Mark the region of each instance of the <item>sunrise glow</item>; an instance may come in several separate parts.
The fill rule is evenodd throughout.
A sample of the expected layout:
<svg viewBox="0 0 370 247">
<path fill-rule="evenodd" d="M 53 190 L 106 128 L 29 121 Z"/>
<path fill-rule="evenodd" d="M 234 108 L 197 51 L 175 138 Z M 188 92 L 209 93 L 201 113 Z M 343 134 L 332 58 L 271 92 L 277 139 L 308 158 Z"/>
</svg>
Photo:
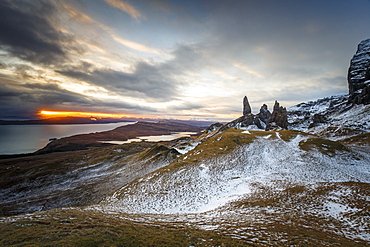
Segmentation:
<svg viewBox="0 0 370 247">
<path fill-rule="evenodd" d="M 247 94 L 253 113 L 258 113 L 263 103 L 271 108 L 276 100 L 286 107 L 336 94 L 342 94 L 348 91 L 346 80 L 349 61 L 359 41 L 368 38 L 362 30 L 370 30 L 370 16 L 365 11 L 370 8 L 370 1 L 357 0 L 349 1 L 282 1 L 251 1 L 235 0 L 232 5 L 227 1 L 218 0 L 210 1 L 148 1 L 106 0 L 96 1 L 74 0 L 47 1 L 43 0 L 24 1 L 0 0 L 0 9 L 9 14 L 1 14 L 0 59 L 0 90 L 4 97 L 0 97 L 0 120 L 11 119 L 49 118 L 73 116 L 87 118 L 120 118 L 125 117 L 177 119 L 184 120 L 194 119 L 228 123 L 241 114 L 240 101 Z"/>
<path fill-rule="evenodd" d="M 40 116 L 44 118 L 47 117 L 72 117 L 91 118 L 117 118 L 130 117 L 134 117 L 134 115 L 126 114 L 107 113 L 87 112 L 83 112 L 63 111 L 57 111 L 45 110 L 41 110 L 39 113 Z"/>
</svg>

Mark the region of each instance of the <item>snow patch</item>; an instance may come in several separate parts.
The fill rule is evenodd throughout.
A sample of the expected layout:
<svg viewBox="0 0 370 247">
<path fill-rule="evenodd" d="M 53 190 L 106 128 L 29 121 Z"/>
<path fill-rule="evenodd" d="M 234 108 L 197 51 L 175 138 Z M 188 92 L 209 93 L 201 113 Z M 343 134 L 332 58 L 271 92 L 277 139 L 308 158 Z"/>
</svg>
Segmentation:
<svg viewBox="0 0 370 247">
<path fill-rule="evenodd" d="M 282 139 L 279 132 L 275 132 L 277 138 L 282 140 Z"/>
<path fill-rule="evenodd" d="M 369 169 L 370 157 L 359 154 L 356 161 L 346 153 L 336 155 L 331 157 L 314 150 L 310 151 L 302 151 L 298 143 L 310 137 L 298 135 L 290 141 L 284 141 L 280 139 L 269 139 L 259 138 L 252 143 L 236 148 L 233 152 L 213 159 L 202 161 L 199 165 L 193 164 L 173 170 L 159 173 L 149 181 L 142 180 L 120 190 L 119 195 L 116 199 L 108 197 L 103 205 L 104 209 L 110 211 L 137 213 L 157 213 L 164 214 L 197 213 L 213 210 L 241 197 L 247 196 L 253 189 L 255 183 L 273 187 L 277 191 L 283 191 L 285 183 L 310 184 L 320 182 L 345 182 L 349 181 L 370 182 L 370 174 Z M 338 208 L 335 204 L 328 204 L 334 210 Z"/>
<path fill-rule="evenodd" d="M 343 216 L 343 215 L 351 212 L 355 212 L 359 211 L 358 209 L 349 207 L 350 206 L 339 203 L 331 201 L 329 201 L 324 204 L 324 208 L 326 208 L 329 215 L 335 218 L 337 218 Z"/>
<path fill-rule="evenodd" d="M 184 154 L 185 154 L 194 149 L 201 143 L 199 142 L 192 142 L 184 146 L 178 146 L 173 148 L 176 149 L 179 153 Z"/>
</svg>

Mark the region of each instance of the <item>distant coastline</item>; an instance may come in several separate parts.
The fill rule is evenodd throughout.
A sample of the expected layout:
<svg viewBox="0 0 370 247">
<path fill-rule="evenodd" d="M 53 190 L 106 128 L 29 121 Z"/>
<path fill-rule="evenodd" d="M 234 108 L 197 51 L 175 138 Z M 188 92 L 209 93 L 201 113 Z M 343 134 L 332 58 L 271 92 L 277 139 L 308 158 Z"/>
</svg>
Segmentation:
<svg viewBox="0 0 370 247">
<path fill-rule="evenodd" d="M 135 119 L 99 119 L 93 120 L 86 118 L 66 117 L 68 118 L 52 118 L 48 119 L 26 120 L 0 120 L 0 125 L 38 125 L 69 124 L 101 124 L 109 123 L 130 122 L 135 122 L 139 120 Z"/>
<path fill-rule="evenodd" d="M 36 119 L 34 120 L 0 120 L 0 125 L 61 125 L 84 124 L 105 124 L 125 122 L 137 122 L 141 121 L 150 122 L 158 122 L 167 121 L 186 124 L 203 127 L 207 127 L 216 121 L 210 121 L 188 120 L 182 120 L 172 119 L 168 120 L 164 119 L 139 118 L 125 118 L 115 119 L 109 118 L 95 119 L 93 120 L 88 118 L 68 117 L 64 117 L 62 118 Z"/>
<path fill-rule="evenodd" d="M 70 124 L 39 125 L 35 124 L 27 125 L 0 125 L 0 133 L 4 134 L 0 143 L 0 159 L 22 157 L 55 152 L 60 152 L 81 150 L 85 150 L 92 148 L 109 146 L 114 144 L 104 142 L 109 141 L 126 141 L 130 139 L 144 137 L 155 136 L 172 135 L 178 132 L 200 132 L 204 127 L 186 124 L 163 121 L 149 122 L 140 121 L 132 122 L 126 121 L 115 123 L 105 124 L 99 123 L 86 125 Z"/>
</svg>

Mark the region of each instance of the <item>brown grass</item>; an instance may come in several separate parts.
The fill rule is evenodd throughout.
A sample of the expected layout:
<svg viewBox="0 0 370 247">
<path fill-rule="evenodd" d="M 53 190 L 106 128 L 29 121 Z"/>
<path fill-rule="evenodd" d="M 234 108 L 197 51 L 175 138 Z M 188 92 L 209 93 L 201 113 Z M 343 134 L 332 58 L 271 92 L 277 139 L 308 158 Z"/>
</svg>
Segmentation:
<svg viewBox="0 0 370 247">
<path fill-rule="evenodd" d="M 301 141 L 299 145 L 302 150 L 308 151 L 314 148 L 321 152 L 322 153 L 331 156 L 338 152 L 350 152 L 350 150 L 345 146 L 339 142 L 333 141 L 326 139 L 315 137 L 316 138 L 312 138 L 302 141 Z"/>
<path fill-rule="evenodd" d="M 0 223 L 0 245 L 5 246 L 111 246 L 218 246 L 255 246 L 225 235 L 186 226 L 182 226 L 169 224 L 139 224 L 132 221 L 120 219 L 119 217 L 110 216 L 99 213 L 74 209 L 60 209 L 56 210 L 52 210 L 43 215 L 39 214 L 34 215 L 32 219 L 26 218 L 18 220 L 14 222 Z"/>
</svg>

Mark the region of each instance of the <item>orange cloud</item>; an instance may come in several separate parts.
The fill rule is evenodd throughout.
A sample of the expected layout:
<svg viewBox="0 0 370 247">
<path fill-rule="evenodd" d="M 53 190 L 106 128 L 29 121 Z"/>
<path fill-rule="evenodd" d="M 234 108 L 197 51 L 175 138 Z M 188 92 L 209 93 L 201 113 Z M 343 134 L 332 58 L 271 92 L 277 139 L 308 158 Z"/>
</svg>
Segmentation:
<svg viewBox="0 0 370 247">
<path fill-rule="evenodd" d="M 258 78 L 263 78 L 263 75 L 256 71 L 243 64 L 239 63 L 235 63 L 232 65 L 246 72 L 247 73 L 252 75 Z"/>
<path fill-rule="evenodd" d="M 117 8 L 127 13 L 132 17 L 136 19 L 140 18 L 142 16 L 140 12 L 137 10 L 130 4 L 129 3 L 118 0 L 105 0 L 105 2 L 106 2 L 113 7 Z"/>
<path fill-rule="evenodd" d="M 117 42 L 129 48 L 142 52 L 150 53 L 159 55 L 163 53 L 160 50 L 143 45 L 135 42 L 124 39 L 123 39 L 112 33 L 110 33 L 111 37 Z"/>
<path fill-rule="evenodd" d="M 134 115 L 126 114 L 105 113 L 87 112 L 83 112 L 63 111 L 54 111 L 46 110 L 42 110 L 38 113 L 42 118 L 53 117 L 72 117 L 91 118 L 116 118 L 131 117 L 135 117 Z"/>
<path fill-rule="evenodd" d="M 97 26 L 108 34 L 114 41 L 131 49 L 141 52 L 150 53 L 160 55 L 166 55 L 165 53 L 158 49 L 153 48 L 136 42 L 121 38 L 110 28 L 96 21 L 87 15 L 82 13 L 70 6 L 64 5 L 65 8 L 68 12 L 70 16 L 83 23 L 90 23 Z M 127 3 L 121 1 L 115 0 L 104 0 L 112 6 L 123 10 L 125 5 L 128 9 L 125 12 L 129 13 L 132 17 L 137 18 L 141 16 L 141 15 L 134 7 Z"/>
</svg>

